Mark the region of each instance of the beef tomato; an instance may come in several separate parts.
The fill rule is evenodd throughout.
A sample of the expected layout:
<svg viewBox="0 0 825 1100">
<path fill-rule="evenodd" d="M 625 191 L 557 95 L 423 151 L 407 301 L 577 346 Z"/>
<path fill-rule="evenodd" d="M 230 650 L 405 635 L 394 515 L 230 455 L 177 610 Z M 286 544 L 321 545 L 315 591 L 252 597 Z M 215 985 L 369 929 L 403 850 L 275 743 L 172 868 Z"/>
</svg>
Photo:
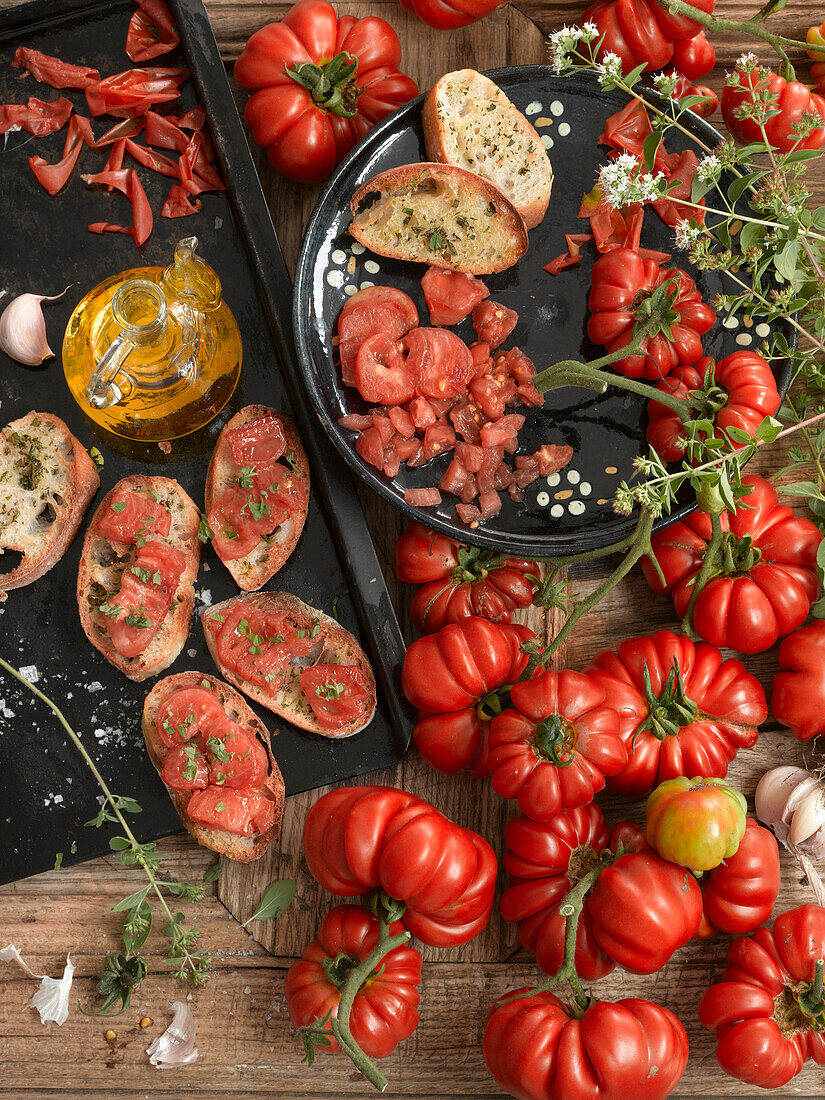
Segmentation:
<svg viewBox="0 0 825 1100">
<path fill-rule="evenodd" d="M 304 852 L 310 872 L 325 889 L 342 896 L 356 896 L 379 889 L 407 907 L 402 920 L 406 928 L 424 942 L 436 946 L 453 946 L 469 941 L 486 926 L 492 908 L 497 868 L 495 853 L 481 836 L 450 821 L 425 801 L 393 787 L 341 787 L 319 798 L 306 817 L 303 832 Z"/>
<path fill-rule="evenodd" d="M 794 632 L 784 639 L 778 650 L 778 659 L 781 671 L 774 677 L 771 704 L 774 716 L 787 727 L 798 741 L 807 741 L 825 732 L 825 622 L 817 621 Z"/>
<path fill-rule="evenodd" d="M 798 1074 L 808 1058 L 820 1065 L 825 1064 L 825 1011 L 822 995 L 822 974 L 825 957 L 825 908 L 807 903 L 777 916 L 772 929 L 758 928 L 751 937 L 735 939 L 728 949 L 726 970 L 721 981 L 705 991 L 699 1006 L 699 1019 L 704 1026 L 717 1032 L 717 1062 L 726 1073 L 748 1084 L 767 1089 L 782 1087 Z"/>
<path fill-rule="evenodd" d="M 716 322 L 716 312 L 704 303 L 691 277 L 679 269 L 662 269 L 655 259 L 644 259 L 637 249 L 615 248 L 599 257 L 592 269 L 587 332 L 590 339 L 612 353 L 630 345 L 638 333 L 643 352 L 615 361 L 612 366 L 624 376 L 654 380 L 664 378 L 678 366 L 697 362 L 702 356 L 702 337 Z"/>
<path fill-rule="evenodd" d="M 489 753 L 489 722 L 480 718 L 474 708 L 470 707 L 458 711 L 432 714 L 420 713 L 412 731 L 412 739 L 421 757 L 439 772 L 446 774 L 468 773 L 477 778 L 486 777 L 489 773 L 488 757 Z"/>
<path fill-rule="evenodd" d="M 825 142 L 825 99 L 811 91 L 808 86 L 796 81 L 788 81 L 768 69 L 758 68 L 751 71 L 736 70 L 723 90 L 721 100 L 722 117 L 730 133 L 740 142 L 747 143 L 768 141 L 778 152 L 787 153 L 797 149 L 820 149 Z M 794 131 L 794 127 L 801 123 L 803 114 L 819 115 L 823 123 L 802 139 Z M 739 117 L 750 109 L 754 117 Z"/>
<path fill-rule="evenodd" d="M 402 686 L 408 700 L 421 710 L 433 713 L 453 712 L 475 706 L 504 685 L 517 679 L 527 665 L 527 655 L 520 650 L 522 642 L 535 636 L 528 628 L 511 624 L 493 623 L 478 617 L 471 617 L 456 623 L 449 623 L 434 634 L 416 640 L 407 650 L 402 670 Z"/>
<path fill-rule="evenodd" d="M 324 180 L 343 157 L 378 121 L 419 93 L 415 82 L 399 70 L 401 47 L 394 29 L 382 19 L 372 16 L 360 19 L 347 15 L 338 20 L 333 6 L 324 0 L 299 0 L 279 23 L 269 23 L 250 37 L 233 69 L 240 86 L 252 94 L 244 113 L 254 138 L 279 173 L 298 182 L 312 183 Z"/>
<path fill-rule="evenodd" d="M 701 938 L 707 938 L 715 934 L 717 930 L 738 935 L 752 931 L 762 924 L 771 916 L 780 888 L 780 867 L 778 846 L 773 833 L 759 825 L 754 819 L 748 818 L 744 834 L 734 855 L 727 858 L 700 881 L 703 898 L 703 917 L 697 935 Z"/>
<path fill-rule="evenodd" d="M 663 630 L 650 635 L 624 640 L 615 651 L 604 651 L 597 656 L 587 674 L 605 688 L 607 702 L 620 712 L 620 733 L 628 748 L 628 764 L 622 771 L 607 778 L 610 788 L 634 797 L 646 794 L 661 781 L 683 775 L 724 778 L 729 764 L 740 748 L 750 748 L 757 742 L 759 725 L 768 717 L 764 692 L 758 681 L 734 658 L 724 659 L 719 650 L 703 641 L 695 644 L 689 639 Z"/>
<path fill-rule="evenodd" d="M 714 67 L 716 60 L 716 53 L 713 46 L 706 36 L 706 32 L 703 28 L 699 33 L 688 39 L 683 39 L 674 43 L 674 52 L 672 60 L 674 67 L 690 81 L 695 81 L 707 75 Z"/>
<path fill-rule="evenodd" d="M 336 1017 L 342 987 L 351 971 L 370 954 L 378 942 L 379 920 L 364 907 L 346 904 L 333 908 L 321 923 L 316 938 L 302 952 L 301 960 L 292 965 L 285 976 L 284 993 L 291 1022 L 297 1028 L 311 1026 L 329 1014 Z M 361 1049 L 371 1058 L 386 1058 L 399 1043 L 409 1037 L 418 1025 L 419 986 L 421 978 L 422 960 L 419 952 L 408 946 L 398 946 L 386 954 L 378 971 L 371 976 L 355 996 L 349 1019 L 351 1034 Z M 330 1044 L 319 1048 L 328 1052 L 341 1051 L 327 1023 Z M 388 928 L 392 936 L 404 931 L 402 922 L 397 920 Z"/>
<path fill-rule="evenodd" d="M 578 808 L 564 811 L 547 823 L 539 823 L 522 816 L 512 819 L 505 828 L 505 851 L 501 862 L 509 877 L 509 885 L 500 898 L 501 915 L 507 922 L 518 922 L 520 943 L 536 954 L 538 964 L 546 973 L 556 974 L 563 962 L 565 919 L 558 910 L 565 897 L 597 863 L 600 856 L 608 850 L 640 850 L 646 847 L 643 831 L 628 823 L 621 823 L 611 830 L 605 822 L 602 811 L 593 803 Z M 614 969 L 615 963 L 600 948 L 593 935 L 592 921 L 586 900 L 578 922 L 575 955 L 576 972 L 585 981 L 597 980 Z"/>
<path fill-rule="evenodd" d="M 538 587 L 538 566 L 530 560 L 509 557 L 465 546 L 445 535 L 438 535 L 413 521 L 395 544 L 396 573 L 400 580 L 415 583 L 414 577 L 426 578 L 412 599 L 411 612 L 414 623 L 422 633 L 433 633 L 446 624 L 475 616 L 494 622 L 510 623 L 511 611 L 529 606 Z"/>
<path fill-rule="evenodd" d="M 765 359 L 756 352 L 738 351 L 730 354 L 716 364 L 710 357 L 703 358 L 693 366 L 678 366 L 669 378 L 658 384 L 657 388 L 678 398 L 697 400 L 696 416 L 713 420 L 717 433 L 727 434 L 730 428 L 740 429 L 753 436 L 763 419 L 774 414 L 779 409 L 780 399 L 773 373 Z M 664 462 L 680 461 L 685 454 L 684 429 L 682 421 L 673 409 L 652 400 L 648 404 L 648 418 L 647 440 Z"/>
<path fill-rule="evenodd" d="M 508 0 L 400 0 L 402 8 L 418 16 L 424 22 L 437 30 L 452 30 L 471 24 L 484 18 Z"/>
<path fill-rule="evenodd" d="M 682 1024 L 668 1009 L 640 999 L 625 999 L 615 1002 L 600 1001 L 591 1003 L 578 1020 L 551 992 L 543 991 L 522 998 L 528 989 L 518 989 L 505 994 L 493 1007 L 487 1019 L 483 1040 L 484 1059 L 492 1076 L 507 1094 L 521 1100 L 662 1100 L 670 1095 L 684 1072 L 688 1057 L 688 1039 Z"/>
<path fill-rule="evenodd" d="M 646 805 L 646 836 L 648 844 L 665 859 L 697 872 L 711 870 L 736 853 L 745 831 L 747 803 L 744 796 L 739 790 L 716 778 L 689 779 L 684 776 L 661 782 L 648 797 Z"/>
<path fill-rule="evenodd" d="M 673 56 L 675 42 L 694 38 L 702 29 L 699 23 L 684 16 L 670 14 L 654 0 L 598 0 L 582 14 L 581 22 L 594 22 L 600 34 L 599 55 L 610 52 L 620 56 L 625 74 L 640 65 L 645 65 L 647 72 L 667 67 Z M 716 0 L 696 0 L 693 6 L 707 13 L 713 12 Z"/>
<path fill-rule="evenodd" d="M 491 721 L 489 739 L 489 766 L 494 789 L 505 798 L 516 798 L 521 812 L 536 821 L 549 821 L 562 810 L 588 804 L 605 783 L 605 776 L 619 772 L 627 764 L 627 749 L 620 734 L 619 713 L 609 702 L 604 687 L 584 674 L 571 671 L 541 671 L 529 681 L 516 683 L 510 690 L 511 706 Z"/>
<path fill-rule="evenodd" d="M 714 645 L 752 654 L 766 650 L 803 623 L 819 590 L 816 556 L 823 536 L 814 523 L 780 504 L 771 484 L 758 476 L 747 476 L 742 482 L 752 490 L 736 512 L 722 512 L 719 518 L 725 535 L 708 579 L 696 598 L 692 613 L 692 625 L 699 636 Z M 648 558 L 642 560 L 642 570 L 652 590 L 671 594 L 677 614 L 684 617 L 694 596 L 696 583 L 711 542 L 712 517 L 699 511 L 653 535 L 651 546 L 666 582 L 664 586 Z"/>
</svg>

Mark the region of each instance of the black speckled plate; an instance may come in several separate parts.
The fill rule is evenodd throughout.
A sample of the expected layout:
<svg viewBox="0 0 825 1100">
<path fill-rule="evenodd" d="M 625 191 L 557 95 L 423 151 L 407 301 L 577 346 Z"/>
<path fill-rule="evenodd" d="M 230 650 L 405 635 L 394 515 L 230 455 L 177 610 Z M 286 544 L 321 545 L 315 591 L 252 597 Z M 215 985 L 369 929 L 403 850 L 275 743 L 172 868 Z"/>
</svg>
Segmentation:
<svg viewBox="0 0 825 1100">
<path fill-rule="evenodd" d="M 645 447 L 645 401 L 616 389 L 602 395 L 571 387 L 549 393 L 542 408 L 529 410 L 520 437 L 521 450 L 529 454 L 544 442 L 573 445 L 574 458 L 561 474 L 534 482 L 519 505 L 504 494 L 501 514 L 472 531 L 455 517 L 455 498 L 447 493 L 438 508 L 413 508 L 404 501 L 404 488 L 436 484 L 450 459 L 444 455 L 417 469 L 402 468 L 393 481 L 360 459 L 354 448 L 355 433 L 339 427 L 338 418 L 366 407 L 356 390 L 342 386 L 332 344 L 337 317 L 348 295 L 368 284 L 392 284 L 412 296 L 426 324 L 427 314 L 420 285 L 425 266 L 374 256 L 348 235 L 350 197 L 363 182 L 386 168 L 426 159 L 422 125 L 422 96 L 395 112 L 368 135 L 338 169 L 320 199 L 308 225 L 295 279 L 294 324 L 298 356 L 315 408 L 329 436 L 350 466 L 371 488 L 410 517 L 476 545 L 533 556 L 568 554 L 605 546 L 630 534 L 636 519 L 615 516 L 610 505 L 619 482 L 632 476 L 632 461 Z M 495 69 L 488 74 L 535 125 L 549 151 L 555 174 L 553 194 L 545 220 L 530 233 L 530 250 L 514 268 L 484 278 L 493 299 L 518 311 L 520 320 L 506 346 L 519 345 L 540 369 L 562 358 L 593 358 L 604 353 L 586 338 L 587 302 L 595 250 L 586 245 L 582 264 L 553 278 L 541 268 L 565 249 L 565 233 L 587 231 L 587 223 L 577 219 L 582 194 L 591 190 L 606 153 L 597 143 L 607 117 L 627 103 L 621 94 L 602 90 L 592 78 L 559 78 L 546 66 Z M 704 339 L 705 353 L 719 358 L 740 347 L 757 347 L 768 328 L 725 328 L 720 320 Z M 656 250 L 673 252 L 672 233 L 651 209 L 646 214 L 641 243 Z M 707 301 L 722 289 L 721 274 L 694 272 L 678 252 L 673 261 L 692 272 Z M 722 139 L 710 125 L 692 116 L 688 126 L 710 147 Z M 469 341 L 475 339 L 469 318 L 455 330 Z M 670 135 L 668 150 L 681 151 L 689 142 Z M 661 525 L 691 510 L 688 502 Z"/>
</svg>

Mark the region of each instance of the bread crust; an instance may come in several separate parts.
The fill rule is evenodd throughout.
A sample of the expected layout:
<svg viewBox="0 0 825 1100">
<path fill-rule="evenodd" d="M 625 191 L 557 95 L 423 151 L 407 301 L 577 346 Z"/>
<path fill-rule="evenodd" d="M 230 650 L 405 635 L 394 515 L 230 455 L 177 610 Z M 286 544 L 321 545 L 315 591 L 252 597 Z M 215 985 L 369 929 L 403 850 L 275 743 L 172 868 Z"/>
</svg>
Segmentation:
<svg viewBox="0 0 825 1100">
<path fill-rule="evenodd" d="M 505 193 L 490 181 L 475 173 L 454 165 L 431 162 L 420 162 L 388 169 L 364 183 L 353 196 L 350 204 L 354 220 L 349 227 L 350 235 L 378 254 L 399 259 L 430 264 L 477 275 L 491 274 L 512 267 L 528 248 L 527 229 L 523 219 Z M 409 189 L 422 181 L 450 187 L 451 192 L 462 195 L 466 205 L 454 208 L 451 202 L 445 210 L 445 219 L 466 218 L 469 201 L 477 198 L 492 209 L 502 231 L 509 240 L 507 248 L 495 259 L 471 258 L 479 250 L 464 237 L 463 256 L 423 249 L 422 237 L 393 244 L 379 239 L 370 222 L 370 209 L 360 212 L 358 208 L 367 195 L 377 192 L 382 196 L 410 195 Z M 413 209 L 417 201 L 414 193 L 405 200 Z"/>
<path fill-rule="evenodd" d="M 500 124 L 501 114 L 507 121 L 504 127 L 512 133 L 518 133 L 535 147 L 532 154 L 525 155 L 522 141 L 517 155 L 532 172 L 535 193 L 532 198 L 522 201 L 506 187 L 492 180 L 504 190 L 524 220 L 527 229 L 535 228 L 543 219 L 550 201 L 553 178 L 552 168 L 538 132 L 495 83 L 476 70 L 466 69 L 445 74 L 434 84 L 425 97 L 422 116 L 427 154 L 430 160 L 446 164 L 455 163 L 455 156 L 449 148 L 450 125 L 460 130 L 462 123 L 451 115 L 445 103 L 448 84 L 460 84 L 468 87 L 473 102 L 496 103 L 496 125 Z M 480 165 L 476 170 L 485 178 L 490 178 Z M 512 155 L 507 153 L 502 160 Z"/>
<path fill-rule="evenodd" d="M 277 409 L 261 405 L 250 405 L 240 410 L 224 427 L 219 437 L 208 468 L 205 490 L 205 511 L 210 514 L 220 494 L 231 484 L 236 466 L 226 439 L 227 432 L 235 428 L 268 415 L 274 415 L 281 423 L 286 444 L 286 453 L 293 453 L 296 467 L 295 476 L 303 479 L 306 485 L 306 507 L 292 515 L 278 527 L 268 545 L 261 539 L 257 547 L 248 556 L 230 561 L 222 561 L 240 589 L 249 592 L 258 590 L 281 569 L 293 552 L 300 538 L 308 512 L 310 485 L 310 468 L 308 458 L 294 423 L 286 414 Z"/>
<path fill-rule="evenodd" d="M 332 739 L 339 739 L 352 736 L 368 726 L 374 715 L 377 699 L 376 682 L 369 660 L 355 637 L 334 619 L 287 592 L 276 591 L 235 597 L 204 609 L 200 614 L 208 649 L 224 678 L 260 705 L 301 728 Z M 297 675 L 272 698 L 261 687 L 244 679 L 222 664 L 219 658 L 217 640 L 220 624 L 214 617 L 224 618 L 231 608 L 240 601 L 264 611 L 289 614 L 299 629 L 311 630 L 318 623 L 317 642 L 312 663 L 331 663 L 319 659 L 326 653 L 331 653 L 341 665 L 357 665 L 365 675 L 370 703 L 366 714 L 361 721 L 354 720 L 335 731 L 324 728 L 318 721 L 297 685 Z"/>
<path fill-rule="evenodd" d="M 157 734 L 156 721 L 158 712 L 165 701 L 178 689 L 207 686 L 212 690 L 229 717 L 254 734 L 266 751 L 269 764 L 269 774 L 264 788 L 259 790 L 275 804 L 275 816 L 271 827 L 257 836 L 247 837 L 208 827 L 190 820 L 187 814 L 187 806 L 195 791 L 177 791 L 165 786 L 186 830 L 203 846 L 232 860 L 247 863 L 258 859 L 280 833 L 285 799 L 284 781 L 272 750 L 270 732 L 238 692 L 216 677 L 196 671 L 188 671 L 163 678 L 155 685 L 144 701 L 142 717 L 142 732 L 149 757 L 159 776 L 168 750 Z"/>
<path fill-rule="evenodd" d="M 55 514 L 51 523 L 40 532 L 28 534 L 14 528 L 16 524 L 0 525 L 0 549 L 17 551 L 23 555 L 21 562 L 7 574 L 0 576 L 0 599 L 5 598 L 5 593 L 25 586 L 40 578 L 60 560 L 74 539 L 88 507 L 100 484 L 96 468 L 86 451 L 62 420 L 53 414 L 32 411 L 7 425 L 0 431 L 0 446 L 13 446 L 12 434 L 30 433 L 52 436 L 57 443 L 57 470 L 62 477 L 56 486 L 53 474 L 50 487 L 45 485 L 43 514 L 49 510 Z M 21 484 L 11 490 L 27 496 L 32 492 Z"/>
<path fill-rule="evenodd" d="M 194 583 L 200 562 L 201 544 L 197 535 L 200 518 L 199 509 L 178 482 L 161 476 L 132 475 L 119 481 L 102 500 L 86 533 L 78 571 L 77 598 L 81 624 L 89 641 L 116 668 L 133 681 L 140 682 L 165 670 L 179 655 L 189 634 L 194 603 Z M 103 586 L 109 596 L 118 590 L 120 574 L 134 561 L 135 547 L 126 544 L 110 542 L 97 532 L 99 522 L 120 489 L 151 496 L 152 489 L 170 503 L 173 517 L 169 537 L 152 536 L 172 546 L 184 555 L 186 564 L 170 608 L 146 650 L 135 658 L 124 658 L 117 652 L 106 629 L 106 618 L 95 609 L 104 600 L 95 594 L 95 586 Z"/>
</svg>

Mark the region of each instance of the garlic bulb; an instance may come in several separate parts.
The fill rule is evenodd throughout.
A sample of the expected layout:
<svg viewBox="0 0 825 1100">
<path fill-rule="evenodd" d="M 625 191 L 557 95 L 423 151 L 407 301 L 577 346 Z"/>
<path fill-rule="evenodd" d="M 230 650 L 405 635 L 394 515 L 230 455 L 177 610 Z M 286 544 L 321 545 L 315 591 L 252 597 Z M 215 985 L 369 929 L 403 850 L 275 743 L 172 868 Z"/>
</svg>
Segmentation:
<svg viewBox="0 0 825 1100">
<path fill-rule="evenodd" d="M 152 1065 L 158 1068 L 172 1068 L 193 1063 L 199 1057 L 195 1045 L 197 1022 L 188 1003 L 175 1001 L 172 1005 L 173 1019 L 165 1032 L 154 1040 L 146 1051 Z"/>
<path fill-rule="evenodd" d="M 819 779 L 801 768 L 792 766 L 778 766 L 763 774 L 756 789 L 755 804 L 757 817 L 773 830 L 777 838 L 791 853 L 807 877 L 820 905 L 825 903 L 825 890 L 811 859 L 820 860 L 825 859 L 825 792 Z"/>
<path fill-rule="evenodd" d="M 61 298 L 68 288 L 60 294 L 52 296 L 38 295 L 27 293 L 21 294 L 8 303 L 0 317 L 0 349 L 12 358 L 25 365 L 34 366 L 55 355 L 47 341 L 45 321 L 41 305 L 42 301 L 52 301 Z"/>
</svg>

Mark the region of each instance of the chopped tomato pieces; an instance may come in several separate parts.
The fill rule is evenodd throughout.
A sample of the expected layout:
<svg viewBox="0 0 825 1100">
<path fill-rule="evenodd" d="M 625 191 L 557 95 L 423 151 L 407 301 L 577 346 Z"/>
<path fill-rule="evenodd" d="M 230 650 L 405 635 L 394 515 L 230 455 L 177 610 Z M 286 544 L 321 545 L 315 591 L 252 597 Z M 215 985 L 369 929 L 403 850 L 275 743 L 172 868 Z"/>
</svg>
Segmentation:
<svg viewBox="0 0 825 1100">
<path fill-rule="evenodd" d="M 418 325 L 418 311 L 412 299 L 402 291 L 392 287 L 377 286 L 365 288 L 353 295 L 345 302 L 338 320 L 338 344 L 343 382 L 347 385 L 353 385 L 356 381 L 354 371 L 358 352 L 362 344 L 371 336 L 381 333 L 397 341 Z"/>
<path fill-rule="evenodd" d="M 518 321 L 518 316 L 517 312 L 491 300 L 479 302 L 472 310 L 472 322 L 479 340 L 488 346 L 488 351 L 499 347 L 512 333 Z"/>
<path fill-rule="evenodd" d="M 198 686 L 189 688 L 178 688 L 165 699 L 158 710 L 156 718 L 156 731 L 162 742 L 170 748 L 197 737 L 202 746 L 207 736 L 219 734 L 230 720 L 213 692 L 206 687 Z"/>
<path fill-rule="evenodd" d="M 171 749 L 165 756 L 161 770 L 161 778 L 166 785 L 176 791 L 188 791 L 206 788 L 209 784 L 209 771 L 205 756 L 196 742 L 186 745 L 179 745 Z"/>
<path fill-rule="evenodd" d="M 455 334 L 444 328 L 425 328 L 419 327 L 411 330 L 405 335 L 402 342 L 408 353 L 407 368 L 419 395 L 435 398 L 445 398 L 457 396 L 464 392 L 474 372 L 473 360 L 467 345 Z"/>
<path fill-rule="evenodd" d="M 411 488 L 407 487 L 404 492 L 405 501 L 413 507 L 434 507 L 440 504 L 442 500 L 440 491 L 434 487 Z"/>
<path fill-rule="evenodd" d="M 260 786 L 265 782 L 268 772 L 268 761 L 266 753 L 258 738 L 241 726 L 229 720 L 226 730 L 220 734 L 207 737 L 205 741 L 205 753 L 208 764 L 209 783 L 234 789 Z"/>
<path fill-rule="evenodd" d="M 235 604 L 216 635 L 220 662 L 243 678 L 259 685 L 271 696 L 276 695 L 298 672 L 297 660 L 308 655 L 316 644 L 311 631 L 299 630 L 285 614 L 267 615 L 254 606 L 240 602 Z"/>
<path fill-rule="evenodd" d="M 354 382 L 365 401 L 386 405 L 399 405 L 408 401 L 416 394 L 416 383 L 407 360 L 404 345 L 382 331 L 366 338 L 358 350 L 354 371 Z"/>
<path fill-rule="evenodd" d="M 255 420 L 249 421 L 232 429 L 225 434 L 234 461 L 239 467 L 254 466 L 258 469 L 275 464 L 285 451 L 286 444 L 281 421 L 273 415 L 266 415 Z"/>
<path fill-rule="evenodd" d="M 366 677 L 359 666 L 329 665 L 316 665 L 305 669 L 300 675 L 300 687 L 318 721 L 325 729 L 333 731 L 365 717 L 368 710 L 370 701 Z"/>
<path fill-rule="evenodd" d="M 113 645 L 120 655 L 127 658 L 137 657 L 146 650 L 166 616 L 187 561 L 180 552 L 164 543 L 151 540 L 138 549 L 134 564 L 127 567 L 121 575 L 120 589 L 117 596 L 100 605 L 99 611 L 106 616 L 106 625 Z"/>
<path fill-rule="evenodd" d="M 482 281 L 472 275 L 456 271 L 430 266 L 422 279 L 422 287 L 432 326 L 451 326 L 457 324 L 470 314 L 475 306 L 489 295 L 489 291 Z"/>
</svg>

